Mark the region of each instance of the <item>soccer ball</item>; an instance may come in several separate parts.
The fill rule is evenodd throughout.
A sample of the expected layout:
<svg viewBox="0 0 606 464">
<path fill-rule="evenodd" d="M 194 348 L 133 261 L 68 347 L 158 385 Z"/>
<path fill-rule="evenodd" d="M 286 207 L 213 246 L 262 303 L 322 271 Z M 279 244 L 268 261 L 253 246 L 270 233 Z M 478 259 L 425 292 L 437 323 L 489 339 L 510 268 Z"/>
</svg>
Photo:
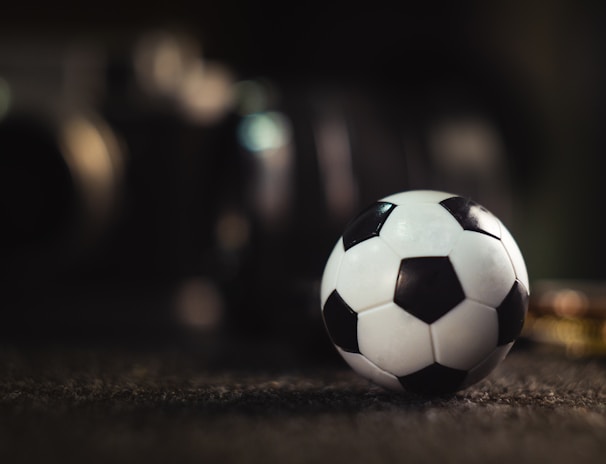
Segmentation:
<svg viewBox="0 0 606 464">
<path fill-rule="evenodd" d="M 331 340 L 342 357 L 360 375 L 390 390 L 405 390 L 420 394 L 446 394 L 465 388 L 484 378 L 504 359 L 521 331 L 527 310 L 529 290 L 528 276 L 523 257 L 513 238 L 502 222 L 480 205 L 468 199 L 444 192 L 419 190 L 400 193 L 382 199 L 358 215 L 348 226 L 329 257 L 322 277 L 321 298 L 323 320 Z"/>
</svg>

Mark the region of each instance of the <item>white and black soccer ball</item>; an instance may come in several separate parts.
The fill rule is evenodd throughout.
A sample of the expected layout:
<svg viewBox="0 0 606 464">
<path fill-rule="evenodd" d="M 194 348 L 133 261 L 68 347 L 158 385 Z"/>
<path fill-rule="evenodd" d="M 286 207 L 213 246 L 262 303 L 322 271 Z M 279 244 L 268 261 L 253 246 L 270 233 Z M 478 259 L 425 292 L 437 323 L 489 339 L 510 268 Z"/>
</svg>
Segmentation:
<svg viewBox="0 0 606 464">
<path fill-rule="evenodd" d="M 513 238 L 501 221 L 477 203 L 462 197 L 438 191 L 410 191 L 386 197 L 359 214 L 348 226 L 329 257 L 322 277 L 321 292 L 322 315 L 330 338 L 345 361 L 359 374 L 388 389 L 409 391 L 421 394 L 437 394 L 450 393 L 467 387 L 487 376 L 505 357 L 520 334 L 527 311 L 529 288 L 528 276 L 523 257 Z"/>
</svg>

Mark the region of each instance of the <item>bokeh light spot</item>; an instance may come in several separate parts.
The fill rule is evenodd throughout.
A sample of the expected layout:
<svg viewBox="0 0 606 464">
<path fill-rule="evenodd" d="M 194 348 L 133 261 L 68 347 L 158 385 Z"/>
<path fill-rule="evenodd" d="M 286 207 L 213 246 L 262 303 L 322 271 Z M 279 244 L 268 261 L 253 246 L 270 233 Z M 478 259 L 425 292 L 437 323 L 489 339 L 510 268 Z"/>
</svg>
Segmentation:
<svg viewBox="0 0 606 464">
<path fill-rule="evenodd" d="M 249 115 L 243 118 L 238 131 L 238 136 L 241 143 L 244 147 L 252 152 L 262 154 L 281 147 L 288 143 L 290 139 L 290 126 L 285 116 L 277 112 L 263 112 Z"/>
</svg>

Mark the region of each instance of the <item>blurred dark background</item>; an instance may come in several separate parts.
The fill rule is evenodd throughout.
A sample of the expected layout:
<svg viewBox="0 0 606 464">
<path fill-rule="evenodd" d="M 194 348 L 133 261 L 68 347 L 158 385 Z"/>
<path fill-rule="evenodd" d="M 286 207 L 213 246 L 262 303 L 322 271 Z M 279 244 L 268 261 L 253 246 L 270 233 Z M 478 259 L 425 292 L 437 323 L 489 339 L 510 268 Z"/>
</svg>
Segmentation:
<svg viewBox="0 0 606 464">
<path fill-rule="evenodd" d="M 435 188 L 471 196 L 497 214 L 514 233 L 526 258 L 531 278 L 606 278 L 602 212 L 603 194 L 606 59 L 605 8 L 600 2 L 540 1 L 432 3 L 407 4 L 397 9 L 312 2 L 278 3 L 244 1 L 147 3 L 110 1 L 86 3 L 62 0 L 41 5 L 11 3 L 0 8 L 0 176 L 2 292 L 0 303 L 0 334 L 4 340 L 150 344 L 180 343 L 215 352 L 249 341 L 279 344 L 282 354 L 317 360 L 331 352 L 319 318 L 318 287 L 325 260 L 348 220 L 363 206 L 390 193 L 413 188 Z"/>
</svg>

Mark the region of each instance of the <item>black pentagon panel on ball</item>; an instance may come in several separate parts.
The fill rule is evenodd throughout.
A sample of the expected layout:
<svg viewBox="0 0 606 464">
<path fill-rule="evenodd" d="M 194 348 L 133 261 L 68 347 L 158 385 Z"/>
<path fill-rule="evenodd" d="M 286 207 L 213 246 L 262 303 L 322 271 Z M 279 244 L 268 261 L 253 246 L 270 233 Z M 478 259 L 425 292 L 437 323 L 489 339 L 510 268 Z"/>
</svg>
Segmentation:
<svg viewBox="0 0 606 464">
<path fill-rule="evenodd" d="M 501 304 L 496 308 L 498 316 L 499 327 L 498 342 L 499 346 L 504 345 L 513 341 L 518 338 L 522 330 L 527 311 L 529 295 L 528 291 L 522 283 L 516 280 L 511 289 Z"/>
<path fill-rule="evenodd" d="M 348 224 L 343 235 L 343 240 L 345 251 L 363 241 L 379 235 L 380 230 L 390 214 L 397 205 L 387 202 L 377 202 L 362 212 Z"/>
<path fill-rule="evenodd" d="M 402 386 L 409 391 L 421 395 L 440 395 L 451 394 L 462 388 L 465 379 L 467 375 L 466 371 L 451 368 L 442 365 L 437 362 L 418 371 L 408 375 L 397 378 Z"/>
<path fill-rule="evenodd" d="M 465 299 L 465 295 L 455 271 L 448 257 L 420 257 L 403 259 L 401 263 L 395 289 L 394 302 L 411 314 L 429 324 L 433 323 Z"/>
<path fill-rule="evenodd" d="M 472 200 L 457 196 L 446 199 L 440 202 L 443 207 L 450 212 L 453 216 L 465 230 L 476 231 L 497 238 L 501 238 L 500 226 L 496 217 L 485 208 Z"/>
<path fill-rule="evenodd" d="M 325 303 L 322 313 L 325 324 L 330 337 L 335 345 L 348 352 L 359 353 L 357 333 L 357 324 L 358 320 L 357 315 L 347 304 L 338 293 L 335 289 Z"/>
</svg>

